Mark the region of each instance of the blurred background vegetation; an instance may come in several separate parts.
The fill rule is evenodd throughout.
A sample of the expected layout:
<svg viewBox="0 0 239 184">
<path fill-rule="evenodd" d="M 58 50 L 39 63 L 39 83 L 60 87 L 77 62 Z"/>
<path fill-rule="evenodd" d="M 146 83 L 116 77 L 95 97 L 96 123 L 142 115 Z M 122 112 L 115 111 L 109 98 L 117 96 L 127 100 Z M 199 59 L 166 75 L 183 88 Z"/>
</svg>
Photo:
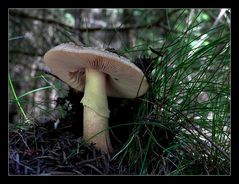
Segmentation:
<svg viewBox="0 0 239 184">
<path fill-rule="evenodd" d="M 110 174 L 157 175 L 230 175 L 230 140 L 231 136 L 230 105 L 231 74 L 230 67 L 230 32 L 231 28 L 230 9 L 9 9 L 9 132 L 32 131 L 31 127 L 49 122 L 55 122 L 66 117 L 69 112 L 66 107 L 66 102 L 59 106 L 59 99 L 64 99 L 69 93 L 69 87 L 51 75 L 47 74 L 43 59 L 44 54 L 53 47 L 64 42 L 72 42 L 87 46 L 105 48 L 113 48 L 130 59 L 145 72 L 150 83 L 150 88 L 144 96 L 134 100 L 114 99 L 109 98 L 109 104 L 111 111 L 110 125 L 111 129 L 111 136 L 116 135 L 115 150 L 110 159 L 119 167 L 126 164 L 126 169 L 114 171 Z M 14 160 L 13 165 L 24 159 L 21 155 L 16 158 L 16 144 L 12 142 L 10 149 L 15 155 L 9 157 Z M 120 131 L 128 132 L 123 136 Z M 18 174 L 13 169 L 11 174 Z M 39 171 L 32 174 L 42 174 Z M 97 174 L 109 174 L 101 172 Z"/>
</svg>

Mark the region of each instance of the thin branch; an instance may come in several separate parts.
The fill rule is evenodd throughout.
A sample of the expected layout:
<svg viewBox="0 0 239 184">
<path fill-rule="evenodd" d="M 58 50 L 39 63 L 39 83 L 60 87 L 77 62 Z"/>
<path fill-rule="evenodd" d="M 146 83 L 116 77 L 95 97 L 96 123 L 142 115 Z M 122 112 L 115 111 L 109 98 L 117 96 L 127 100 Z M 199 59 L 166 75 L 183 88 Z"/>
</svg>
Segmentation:
<svg viewBox="0 0 239 184">
<path fill-rule="evenodd" d="M 212 28 L 213 26 L 213 28 L 217 26 L 218 22 L 219 23 L 226 12 L 226 9 L 221 9 L 220 12 L 217 17 L 214 23 L 213 24 Z"/>
<path fill-rule="evenodd" d="M 165 29 L 169 30 L 168 26 L 163 25 L 161 24 L 162 20 L 160 19 L 159 19 L 155 22 L 151 24 L 141 25 L 135 26 L 117 27 L 108 27 L 102 28 L 104 27 L 86 28 L 77 28 L 73 26 L 68 25 L 64 23 L 60 22 L 50 19 L 41 18 L 36 16 L 34 16 L 21 12 L 17 11 L 9 10 L 9 15 L 12 16 L 17 16 L 26 19 L 35 20 L 43 22 L 48 24 L 52 24 L 64 27 L 69 29 L 74 30 L 81 32 L 89 32 L 102 31 L 100 30 L 106 31 L 113 32 L 117 30 L 123 32 L 135 29 L 149 29 L 155 27 L 162 27 Z M 171 15 L 178 11 L 174 11 L 169 14 Z"/>
<path fill-rule="evenodd" d="M 45 55 L 42 53 L 29 52 L 25 51 L 15 50 L 9 50 L 9 54 L 14 54 L 23 55 L 31 57 L 40 57 L 38 56 L 42 57 Z"/>
</svg>

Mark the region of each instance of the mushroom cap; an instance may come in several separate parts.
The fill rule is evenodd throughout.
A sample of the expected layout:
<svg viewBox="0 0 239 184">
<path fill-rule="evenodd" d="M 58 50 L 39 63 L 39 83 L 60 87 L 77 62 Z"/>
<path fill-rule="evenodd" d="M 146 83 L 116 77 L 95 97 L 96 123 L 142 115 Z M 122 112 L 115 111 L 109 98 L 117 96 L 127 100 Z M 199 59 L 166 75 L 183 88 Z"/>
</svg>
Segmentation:
<svg viewBox="0 0 239 184">
<path fill-rule="evenodd" d="M 57 46 L 47 52 L 44 56 L 44 61 L 46 65 L 50 68 L 55 75 L 68 84 L 73 88 L 79 91 L 83 91 L 85 84 L 85 69 L 89 68 L 97 70 L 106 74 L 106 85 L 107 96 L 127 98 L 134 98 L 143 95 L 147 90 L 149 85 L 146 78 L 141 70 L 128 59 L 111 52 L 102 49 L 89 47 L 84 47 L 78 46 L 72 43 L 65 43 Z"/>
</svg>

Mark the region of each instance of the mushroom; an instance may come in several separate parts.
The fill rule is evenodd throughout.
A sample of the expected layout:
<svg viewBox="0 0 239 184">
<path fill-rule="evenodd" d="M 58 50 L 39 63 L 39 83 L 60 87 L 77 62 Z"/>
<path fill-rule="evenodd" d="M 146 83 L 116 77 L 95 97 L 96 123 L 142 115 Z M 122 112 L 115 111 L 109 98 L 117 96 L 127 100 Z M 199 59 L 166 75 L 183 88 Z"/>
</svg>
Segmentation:
<svg viewBox="0 0 239 184">
<path fill-rule="evenodd" d="M 107 153 L 112 152 L 113 149 L 110 140 L 108 128 L 108 120 L 110 113 L 108 106 L 107 96 L 126 98 L 135 98 L 143 95 L 148 90 L 148 83 L 142 71 L 135 65 L 126 58 L 105 50 L 97 48 L 77 46 L 73 43 L 63 43 L 49 50 L 44 56 L 44 62 L 52 71 L 55 75 L 75 89 L 79 91 L 84 91 L 84 95 L 81 101 L 84 107 L 83 134 L 84 140 L 94 143 L 96 148 Z"/>
</svg>

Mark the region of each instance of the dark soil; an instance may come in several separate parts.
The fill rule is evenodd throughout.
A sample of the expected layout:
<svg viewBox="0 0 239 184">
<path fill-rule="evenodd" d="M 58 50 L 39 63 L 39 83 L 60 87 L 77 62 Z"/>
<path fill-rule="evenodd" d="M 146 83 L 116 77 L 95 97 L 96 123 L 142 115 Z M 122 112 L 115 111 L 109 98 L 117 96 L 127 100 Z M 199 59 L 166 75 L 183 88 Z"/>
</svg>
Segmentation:
<svg viewBox="0 0 239 184">
<path fill-rule="evenodd" d="M 65 110 L 67 112 L 65 117 L 59 120 L 59 124 L 55 130 L 54 125 L 55 121 L 42 122 L 35 124 L 33 128 L 26 130 L 17 129 L 17 130 L 9 132 L 9 174 L 12 175 L 122 175 L 127 174 L 127 164 L 121 163 L 120 165 L 111 159 L 119 150 L 124 142 L 128 139 L 129 126 L 118 127 L 110 131 L 111 140 L 115 151 L 109 155 L 96 150 L 93 145 L 84 144 L 82 139 L 83 117 L 83 107 L 79 102 L 83 95 L 83 94 L 76 92 L 71 88 L 67 97 L 63 98 L 58 98 L 56 101 L 56 106 L 62 106 Z M 112 98 L 109 98 L 109 107 L 111 111 L 110 126 L 130 122 L 134 118 L 134 114 L 138 105 L 135 100 L 128 100 Z"/>
<path fill-rule="evenodd" d="M 121 164 L 120 168 L 117 164 L 110 161 L 111 155 L 104 154 L 97 150 L 91 145 L 85 145 L 81 137 L 76 136 L 73 132 L 70 131 L 71 124 L 65 120 L 56 130 L 53 126 L 53 122 L 49 122 L 36 127 L 28 131 L 20 131 L 20 130 L 10 133 L 9 168 L 10 175 L 99 175 L 120 174 L 124 174 L 127 168 Z M 82 142 L 84 145 L 80 146 Z"/>
</svg>

